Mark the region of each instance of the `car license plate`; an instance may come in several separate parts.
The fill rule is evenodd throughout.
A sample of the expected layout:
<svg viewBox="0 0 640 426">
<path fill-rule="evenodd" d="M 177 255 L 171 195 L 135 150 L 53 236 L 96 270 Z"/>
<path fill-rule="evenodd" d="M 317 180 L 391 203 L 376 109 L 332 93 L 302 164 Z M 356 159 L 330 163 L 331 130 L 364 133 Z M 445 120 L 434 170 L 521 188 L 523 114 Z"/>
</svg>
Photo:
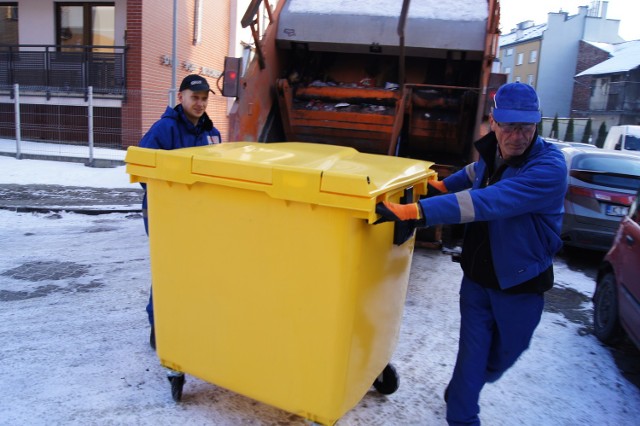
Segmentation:
<svg viewBox="0 0 640 426">
<path fill-rule="evenodd" d="M 606 215 L 613 216 L 617 216 L 619 217 L 626 216 L 628 213 L 629 208 L 627 206 L 623 206 L 607 204 L 606 207 L 605 211 Z"/>
</svg>

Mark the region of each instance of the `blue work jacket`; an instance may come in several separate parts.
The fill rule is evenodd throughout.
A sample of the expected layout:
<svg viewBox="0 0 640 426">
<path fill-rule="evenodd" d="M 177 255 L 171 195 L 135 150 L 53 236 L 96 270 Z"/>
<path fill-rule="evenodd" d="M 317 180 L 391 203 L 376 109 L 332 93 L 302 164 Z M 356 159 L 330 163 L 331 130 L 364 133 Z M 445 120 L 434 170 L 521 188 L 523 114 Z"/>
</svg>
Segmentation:
<svg viewBox="0 0 640 426">
<path fill-rule="evenodd" d="M 156 121 L 144 136 L 140 142 L 139 147 L 169 150 L 214 144 L 221 142 L 220 132 L 216 129 L 206 113 L 200 119 L 197 125 L 193 125 L 187 118 L 180 104 L 174 108 L 167 107 L 160 120 Z"/>
<path fill-rule="evenodd" d="M 553 257 L 562 246 L 560 234 L 564 209 L 563 203 L 567 185 L 567 171 L 565 159 L 560 150 L 540 137 L 536 137 L 526 155 L 515 164 L 508 165 L 499 181 L 492 185 L 483 187 L 482 182 L 487 166 L 484 156 L 443 180 L 448 192 L 444 195 L 423 199 L 419 202 L 424 214 L 426 225 L 467 223 L 477 221 L 487 221 L 494 268 L 499 285 L 503 289 L 510 288 L 538 276 L 552 265 Z M 476 142 L 477 147 L 482 147 L 487 155 L 495 155 L 497 141 L 493 132 Z"/>
</svg>

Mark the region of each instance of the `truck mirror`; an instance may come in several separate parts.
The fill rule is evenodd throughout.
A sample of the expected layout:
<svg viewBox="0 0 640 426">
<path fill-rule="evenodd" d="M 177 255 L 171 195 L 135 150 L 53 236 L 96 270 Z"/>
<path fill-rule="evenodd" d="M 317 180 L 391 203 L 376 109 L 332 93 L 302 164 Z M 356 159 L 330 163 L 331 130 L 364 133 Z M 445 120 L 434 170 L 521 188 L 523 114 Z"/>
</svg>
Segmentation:
<svg viewBox="0 0 640 426">
<path fill-rule="evenodd" d="M 228 97 L 238 97 L 239 93 L 239 89 L 241 68 L 242 58 L 229 57 L 225 57 L 224 65 L 222 90 L 221 91 L 223 96 Z"/>
</svg>

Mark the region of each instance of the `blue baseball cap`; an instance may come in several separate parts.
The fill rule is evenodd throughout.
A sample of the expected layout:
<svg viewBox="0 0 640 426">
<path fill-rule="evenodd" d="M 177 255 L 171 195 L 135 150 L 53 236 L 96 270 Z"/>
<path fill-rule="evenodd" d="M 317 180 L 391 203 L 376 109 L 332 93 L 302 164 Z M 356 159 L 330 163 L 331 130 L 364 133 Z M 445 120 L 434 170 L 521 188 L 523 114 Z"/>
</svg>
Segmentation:
<svg viewBox="0 0 640 426">
<path fill-rule="evenodd" d="M 533 87 L 527 84 L 516 82 L 505 84 L 499 88 L 494 98 L 494 108 L 492 112 L 495 121 L 507 123 L 537 123 L 541 121 L 541 116 L 538 96 Z"/>
</svg>

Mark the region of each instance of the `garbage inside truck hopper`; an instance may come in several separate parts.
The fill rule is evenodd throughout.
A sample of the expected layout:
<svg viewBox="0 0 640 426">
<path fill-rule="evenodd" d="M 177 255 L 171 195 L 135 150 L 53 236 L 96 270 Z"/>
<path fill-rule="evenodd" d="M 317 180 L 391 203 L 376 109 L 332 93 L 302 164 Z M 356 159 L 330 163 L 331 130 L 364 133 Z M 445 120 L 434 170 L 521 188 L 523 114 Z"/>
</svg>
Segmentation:
<svg viewBox="0 0 640 426">
<path fill-rule="evenodd" d="M 364 2 L 349 2 L 338 0 L 281 0 L 270 14 L 271 22 L 255 45 L 255 57 L 246 69 L 230 115 L 230 140 L 249 141 L 298 141 L 350 146 L 360 151 L 416 158 L 435 162 L 445 170 L 460 167 L 470 161 L 472 141 L 483 133 L 487 115 L 487 95 L 501 80 L 489 77 L 497 46 L 499 6 L 496 0 L 459 0 L 452 2 L 413 0 L 406 4 L 393 0 L 375 0 Z M 260 1 L 253 1 L 243 19 L 243 25 L 254 27 Z"/>
</svg>

